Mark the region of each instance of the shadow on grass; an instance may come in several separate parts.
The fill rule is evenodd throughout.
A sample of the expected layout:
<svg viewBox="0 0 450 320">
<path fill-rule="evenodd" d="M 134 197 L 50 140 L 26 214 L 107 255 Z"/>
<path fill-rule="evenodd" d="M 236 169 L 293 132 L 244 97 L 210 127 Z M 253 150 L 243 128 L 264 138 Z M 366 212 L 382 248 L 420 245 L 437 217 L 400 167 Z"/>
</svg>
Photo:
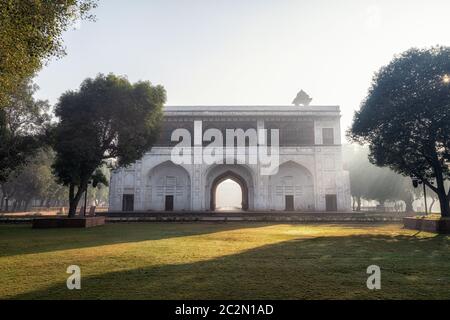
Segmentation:
<svg viewBox="0 0 450 320">
<path fill-rule="evenodd" d="M 42 290 L 38 290 L 15 296 L 14 299 L 220 299 L 444 299 L 450 298 L 449 274 L 450 262 L 449 240 L 441 236 L 424 239 L 405 236 L 388 236 L 359 235 L 352 236 L 297 239 L 261 247 L 236 254 L 193 263 L 152 266 L 118 272 L 111 272 L 82 278 L 82 289 L 70 291 L 66 288 L 66 283 L 62 282 Z M 372 292 L 366 288 L 367 267 L 373 264 L 380 266 L 382 271 L 382 290 Z"/>
<path fill-rule="evenodd" d="M 250 223 L 246 224 L 238 223 L 129 223 L 117 223 L 93 228 L 83 229 L 33 229 L 28 225 L 0 225 L 0 257 L 56 251 L 61 250 L 76 249 L 124 243 L 137 242 L 207 234 L 238 229 L 255 228 L 270 225 L 267 223 Z M 158 225 L 158 229 L 153 227 Z"/>
</svg>

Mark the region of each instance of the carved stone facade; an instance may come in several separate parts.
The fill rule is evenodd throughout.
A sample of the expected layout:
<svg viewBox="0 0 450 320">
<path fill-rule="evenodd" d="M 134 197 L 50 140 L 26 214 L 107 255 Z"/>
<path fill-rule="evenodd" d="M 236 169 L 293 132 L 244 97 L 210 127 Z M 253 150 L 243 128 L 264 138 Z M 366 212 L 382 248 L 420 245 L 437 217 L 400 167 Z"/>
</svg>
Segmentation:
<svg viewBox="0 0 450 320">
<path fill-rule="evenodd" d="M 165 107 L 165 118 L 160 140 L 143 158 L 127 168 L 120 168 L 112 173 L 110 185 L 110 211 L 209 211 L 215 209 L 215 191 L 218 185 L 226 179 L 232 179 L 240 185 L 242 192 L 242 209 L 253 211 L 349 211 L 351 204 L 348 172 L 343 170 L 340 130 L 340 111 L 338 106 L 236 106 L 230 107 L 206 106 L 184 107 Z M 203 132 L 209 128 L 216 128 L 223 132 L 227 129 L 279 129 L 280 135 L 279 160 L 278 173 L 271 175 L 262 175 L 260 164 L 232 164 L 220 163 L 210 164 L 200 163 L 175 165 L 171 158 L 171 151 L 176 142 L 170 142 L 172 131 L 181 127 L 194 133 L 194 121 L 203 121 Z M 266 142 L 271 145 L 270 139 Z"/>
</svg>

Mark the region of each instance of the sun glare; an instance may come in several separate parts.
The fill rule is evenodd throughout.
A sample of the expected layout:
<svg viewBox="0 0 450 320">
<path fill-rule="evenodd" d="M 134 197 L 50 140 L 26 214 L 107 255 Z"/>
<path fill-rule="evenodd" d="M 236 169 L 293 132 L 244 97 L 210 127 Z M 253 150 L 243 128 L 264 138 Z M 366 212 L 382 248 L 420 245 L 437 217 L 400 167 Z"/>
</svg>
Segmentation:
<svg viewBox="0 0 450 320">
<path fill-rule="evenodd" d="M 446 73 L 443 77 L 443 82 L 447 84 L 449 84 L 450 82 L 450 76 L 447 74 Z"/>
</svg>

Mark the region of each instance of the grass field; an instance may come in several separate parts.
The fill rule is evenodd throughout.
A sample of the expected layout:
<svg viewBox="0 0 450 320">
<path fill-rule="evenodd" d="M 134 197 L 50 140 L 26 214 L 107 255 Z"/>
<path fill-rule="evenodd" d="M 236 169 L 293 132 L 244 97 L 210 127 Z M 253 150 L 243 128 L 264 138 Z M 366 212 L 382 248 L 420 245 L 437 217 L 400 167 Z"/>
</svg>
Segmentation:
<svg viewBox="0 0 450 320">
<path fill-rule="evenodd" d="M 400 225 L 340 224 L 247 224 L 233 223 L 211 224 L 156 224 L 112 224 L 87 230 L 34 230 L 29 226 L 0 225 L 0 299 L 112 299 L 321 299 L 425 299 L 450 298 L 450 237 L 403 230 Z M 372 292 L 366 288 L 367 267 L 373 264 L 380 265 L 382 272 L 382 289 Z M 67 290 L 66 285 L 68 265 L 80 265 L 82 274 L 81 290 Z"/>
</svg>

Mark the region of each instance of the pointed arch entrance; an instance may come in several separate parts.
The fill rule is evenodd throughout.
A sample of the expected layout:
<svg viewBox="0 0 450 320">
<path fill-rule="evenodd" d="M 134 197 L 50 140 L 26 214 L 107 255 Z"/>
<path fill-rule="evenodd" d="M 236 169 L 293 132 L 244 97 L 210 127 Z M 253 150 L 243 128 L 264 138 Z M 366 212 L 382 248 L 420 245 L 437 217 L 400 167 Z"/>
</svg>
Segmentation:
<svg viewBox="0 0 450 320">
<path fill-rule="evenodd" d="M 244 165 L 232 165 L 220 164 L 211 166 L 204 174 L 205 188 L 205 196 L 204 209 L 214 211 L 217 209 L 217 187 L 223 182 L 229 179 L 238 184 L 241 190 L 242 196 L 242 206 L 241 210 L 253 210 L 254 206 L 254 187 L 252 170 L 248 167 Z"/>
<path fill-rule="evenodd" d="M 228 179 L 218 184 L 216 191 L 216 211 L 226 212 L 230 212 L 242 211 L 242 189 L 238 183 L 230 179 Z"/>
<path fill-rule="evenodd" d="M 216 205 L 217 187 L 223 182 L 227 180 L 231 180 L 235 182 L 239 185 L 241 189 L 242 195 L 241 200 L 242 198 L 241 208 L 245 211 L 249 209 L 248 198 L 248 187 L 246 181 L 239 175 L 232 171 L 226 171 L 220 175 L 215 178 L 212 183 L 211 191 L 210 196 L 210 211 L 216 211 Z"/>
</svg>

